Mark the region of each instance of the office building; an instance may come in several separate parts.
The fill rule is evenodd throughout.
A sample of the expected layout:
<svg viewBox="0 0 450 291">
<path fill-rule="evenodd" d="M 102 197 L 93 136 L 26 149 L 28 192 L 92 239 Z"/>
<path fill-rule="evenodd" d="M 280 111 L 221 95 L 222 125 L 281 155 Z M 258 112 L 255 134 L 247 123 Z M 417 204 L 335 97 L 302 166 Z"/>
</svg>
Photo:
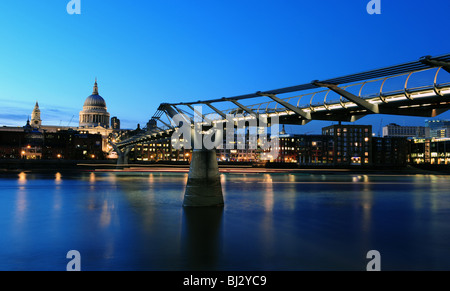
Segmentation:
<svg viewBox="0 0 450 291">
<path fill-rule="evenodd" d="M 430 129 L 429 130 L 430 132 L 429 137 L 442 138 L 450 138 L 450 121 L 448 120 L 426 120 L 425 122 L 425 126 Z"/>
<path fill-rule="evenodd" d="M 429 128 L 422 126 L 401 126 L 395 123 L 390 123 L 390 124 L 384 127 L 383 128 L 383 137 L 409 137 L 424 138 L 430 136 L 429 129 Z"/>
<path fill-rule="evenodd" d="M 334 147 L 333 154 L 333 163 L 337 165 L 371 165 L 372 163 L 370 154 L 372 150 L 372 125 L 345 125 L 339 124 L 322 128 L 322 134 L 328 136 L 332 137 Z"/>
<path fill-rule="evenodd" d="M 404 166 L 407 164 L 408 154 L 408 142 L 407 138 L 403 137 L 373 137 L 372 142 L 372 152 L 371 156 L 373 165 L 380 166 Z"/>
<path fill-rule="evenodd" d="M 111 128 L 114 130 L 119 130 L 120 128 L 120 119 L 119 119 L 116 117 L 112 117 L 111 120 Z"/>
<path fill-rule="evenodd" d="M 417 164 L 450 165 L 450 138 L 433 138 L 419 139 L 413 138 L 415 139 L 410 139 L 410 147 L 408 161 L 412 164 Z"/>
</svg>

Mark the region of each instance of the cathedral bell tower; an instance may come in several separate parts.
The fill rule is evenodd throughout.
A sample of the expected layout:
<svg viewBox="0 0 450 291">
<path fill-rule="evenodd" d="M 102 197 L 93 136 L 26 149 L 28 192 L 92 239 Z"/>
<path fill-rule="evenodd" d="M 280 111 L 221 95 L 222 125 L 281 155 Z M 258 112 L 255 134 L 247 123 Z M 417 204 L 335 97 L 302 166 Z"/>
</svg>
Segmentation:
<svg viewBox="0 0 450 291">
<path fill-rule="evenodd" d="M 37 100 L 34 108 L 32 112 L 31 119 L 31 124 L 30 124 L 32 128 L 40 128 L 42 123 L 42 121 L 40 117 L 40 111 L 39 106 Z"/>
</svg>

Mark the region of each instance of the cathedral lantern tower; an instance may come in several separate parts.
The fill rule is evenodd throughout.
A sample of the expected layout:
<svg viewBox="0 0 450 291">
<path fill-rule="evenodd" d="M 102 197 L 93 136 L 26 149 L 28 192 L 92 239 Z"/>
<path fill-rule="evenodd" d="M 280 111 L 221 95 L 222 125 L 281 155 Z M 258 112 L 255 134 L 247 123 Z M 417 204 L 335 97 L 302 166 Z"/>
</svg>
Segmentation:
<svg viewBox="0 0 450 291">
<path fill-rule="evenodd" d="M 40 128 L 42 124 L 42 121 L 40 117 L 40 112 L 41 114 L 37 100 L 34 108 L 32 112 L 31 119 L 31 124 L 30 124 L 32 128 Z"/>
</svg>

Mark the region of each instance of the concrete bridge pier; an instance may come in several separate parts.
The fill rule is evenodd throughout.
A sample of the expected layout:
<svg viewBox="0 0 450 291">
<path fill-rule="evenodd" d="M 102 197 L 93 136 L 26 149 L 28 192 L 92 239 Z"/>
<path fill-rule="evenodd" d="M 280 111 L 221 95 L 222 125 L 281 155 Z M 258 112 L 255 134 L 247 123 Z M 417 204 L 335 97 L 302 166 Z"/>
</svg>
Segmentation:
<svg viewBox="0 0 450 291">
<path fill-rule="evenodd" d="M 117 168 L 122 168 L 123 166 L 128 164 L 129 160 L 128 161 L 129 155 L 130 150 L 131 152 L 131 147 L 126 147 L 123 151 L 119 149 L 117 150 L 116 151 L 118 155 L 117 166 Z"/>
<path fill-rule="evenodd" d="M 215 131 L 214 135 L 214 142 L 215 146 L 208 150 L 202 143 L 203 141 L 202 129 L 201 124 L 199 128 L 194 127 L 192 130 L 192 142 L 193 148 L 188 179 L 185 191 L 183 206 L 186 207 L 206 207 L 210 206 L 223 207 L 224 203 L 219 170 L 216 153 L 216 147 L 223 139 L 223 131 L 219 130 Z M 203 145 L 199 149 L 194 147 L 199 143 Z"/>
<path fill-rule="evenodd" d="M 192 156 L 184 198 L 183 207 L 194 207 L 215 206 L 222 207 L 224 203 L 219 171 L 215 148 L 214 150 L 197 150 L 193 149 Z"/>
</svg>

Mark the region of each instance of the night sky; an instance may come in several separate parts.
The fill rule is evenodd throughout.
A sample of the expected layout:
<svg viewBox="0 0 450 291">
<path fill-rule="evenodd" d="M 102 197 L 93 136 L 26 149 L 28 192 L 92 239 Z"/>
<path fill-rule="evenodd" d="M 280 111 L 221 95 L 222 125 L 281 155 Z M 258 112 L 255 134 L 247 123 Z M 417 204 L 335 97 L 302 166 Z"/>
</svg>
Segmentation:
<svg viewBox="0 0 450 291">
<path fill-rule="evenodd" d="M 446 0 L 412 1 L 400 0 L 381 0 L 381 15 L 369 15 L 366 10 L 367 0 L 338 1 L 258 0 L 189 0 L 105 1 L 81 0 L 81 15 L 69 15 L 66 10 L 68 0 L 50 1 L 13 0 L 0 2 L 0 126 L 24 126 L 37 100 L 40 105 L 43 125 L 77 125 L 79 112 L 87 96 L 91 95 L 94 79 L 98 77 L 99 93 L 106 101 L 110 114 L 121 119 L 123 128 L 136 128 L 137 123 L 145 124 L 161 102 L 178 102 L 227 97 L 306 83 L 415 60 L 425 55 L 436 56 L 450 52 L 448 17 L 450 2 Z M 395 117 L 385 115 L 364 117 L 356 124 L 372 124 L 376 134 L 381 126 L 395 121 L 401 125 L 424 125 L 425 118 Z M 287 126 L 288 133 L 319 133 L 322 126 L 328 126 L 330 122 L 314 121 L 305 126 Z M 438 118 L 450 118 L 449 111 Z"/>
</svg>

